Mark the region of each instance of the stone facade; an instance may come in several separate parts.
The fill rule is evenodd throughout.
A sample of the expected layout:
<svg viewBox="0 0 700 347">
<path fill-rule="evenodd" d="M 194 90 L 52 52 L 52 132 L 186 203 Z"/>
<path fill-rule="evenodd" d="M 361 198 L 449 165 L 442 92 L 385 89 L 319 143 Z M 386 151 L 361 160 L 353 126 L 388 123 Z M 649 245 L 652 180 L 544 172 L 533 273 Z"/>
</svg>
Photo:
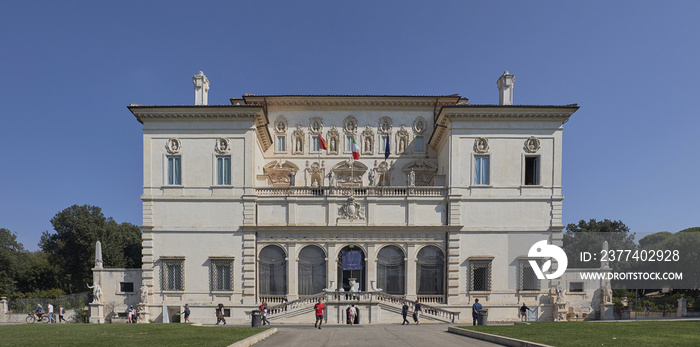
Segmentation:
<svg viewBox="0 0 700 347">
<path fill-rule="evenodd" d="M 138 286 L 146 292 L 141 303 L 154 321 L 172 321 L 188 302 L 194 321 L 214 323 L 214 308 L 221 302 L 230 310 L 230 321 L 244 323 L 259 303 L 280 304 L 285 296 L 292 307 L 317 294 L 334 302 L 327 315 L 342 324 L 343 294 L 332 296 L 336 289 L 350 290 L 350 284 L 358 283 L 355 299 L 362 297 L 368 322 L 397 321 L 396 307 L 402 299 L 426 302 L 438 316 L 450 315 L 451 320 L 471 321 L 470 307 L 476 297 L 489 311 L 490 320 L 517 320 L 517 307 L 524 302 L 538 309 L 538 319 L 557 319 L 551 293 L 556 282 L 533 279 L 525 264 L 530 246 L 542 239 L 561 246 L 563 230 L 561 180 L 562 126 L 579 106 L 512 106 L 513 76 L 506 73 L 498 82 L 502 100 L 500 105 L 474 105 L 458 95 L 430 96 L 262 96 L 247 94 L 228 105 L 210 106 L 197 83 L 207 79 L 201 74 L 195 77 L 197 106 L 154 106 L 130 105 L 129 109 L 143 126 L 144 161 L 143 212 L 143 265 Z M 339 266 L 348 249 L 362 252 L 362 271 L 349 272 Z M 360 149 L 360 159 L 351 161 L 353 140 Z M 302 319 L 288 314 L 279 319 L 291 321 Z M 591 291 L 578 301 L 590 301 Z M 319 134 L 328 146 L 324 151 Z"/>
</svg>

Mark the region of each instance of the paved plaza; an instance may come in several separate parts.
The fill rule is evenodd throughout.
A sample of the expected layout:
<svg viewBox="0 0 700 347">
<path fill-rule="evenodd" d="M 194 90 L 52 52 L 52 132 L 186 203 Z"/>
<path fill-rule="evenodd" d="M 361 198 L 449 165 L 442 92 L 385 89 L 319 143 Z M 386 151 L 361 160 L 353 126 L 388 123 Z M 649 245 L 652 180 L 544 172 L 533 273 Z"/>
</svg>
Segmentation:
<svg viewBox="0 0 700 347">
<path fill-rule="evenodd" d="M 327 346 L 374 346 L 378 347 L 385 346 L 389 347 L 402 346 L 433 346 L 437 347 L 456 346 L 501 346 L 499 345 L 447 332 L 448 325 L 440 324 L 427 324 L 404 326 L 397 324 L 372 324 L 351 326 L 343 325 L 333 325 L 323 326 L 321 330 L 314 328 L 312 324 L 307 325 L 272 325 L 279 331 L 269 338 L 255 345 L 256 347 L 273 346 L 302 346 L 306 347 Z"/>
</svg>

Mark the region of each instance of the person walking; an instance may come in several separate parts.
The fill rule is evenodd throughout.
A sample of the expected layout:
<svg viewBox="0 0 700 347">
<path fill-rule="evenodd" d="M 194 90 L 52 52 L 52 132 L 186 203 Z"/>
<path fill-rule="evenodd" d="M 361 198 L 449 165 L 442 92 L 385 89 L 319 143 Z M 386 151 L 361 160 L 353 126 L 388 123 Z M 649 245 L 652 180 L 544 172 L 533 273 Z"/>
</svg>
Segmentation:
<svg viewBox="0 0 700 347">
<path fill-rule="evenodd" d="M 409 307 L 406 301 L 403 302 L 402 310 L 402 314 L 403 320 L 402 325 L 407 324 L 411 325 L 409 324 L 411 323 L 407 320 L 408 310 L 409 312 Z"/>
<path fill-rule="evenodd" d="M 644 307 L 644 313 L 645 317 L 650 315 L 650 307 L 649 303 L 646 303 Z"/>
<path fill-rule="evenodd" d="M 217 325 L 221 322 L 223 322 L 223 325 L 226 325 L 226 322 L 224 316 L 225 308 L 224 310 L 224 305 L 220 303 L 217 308 L 216 311 L 217 321 L 216 325 Z"/>
<path fill-rule="evenodd" d="M 417 325 L 421 324 L 420 323 L 419 319 L 420 317 L 420 313 L 422 313 L 422 306 L 417 299 L 414 304 L 414 309 L 413 318 Z"/>
<path fill-rule="evenodd" d="M 187 323 L 191 323 L 189 318 L 190 314 L 190 310 L 188 304 L 185 304 L 183 314 L 184 312 L 185 322 Z"/>
<path fill-rule="evenodd" d="M 268 307 L 267 302 L 263 302 L 261 311 L 261 316 L 263 324 L 262 323 L 263 326 L 267 324 L 267 325 L 271 325 L 267 317 L 268 315 Z"/>
<path fill-rule="evenodd" d="M 54 307 L 51 303 L 47 302 L 48 315 L 49 323 L 55 323 L 54 312 Z"/>
<path fill-rule="evenodd" d="M 475 299 L 475 302 L 472 307 L 473 325 L 476 326 L 479 313 L 479 309 L 480 310 L 483 308 L 481 304 L 479 302 L 479 298 Z"/>
<path fill-rule="evenodd" d="M 526 305 L 524 302 L 523 304 L 520 308 L 520 311 L 521 321 L 527 321 L 527 311 L 534 312 L 534 310 L 530 310 Z"/>
<path fill-rule="evenodd" d="M 318 299 L 318 303 L 314 305 L 315 314 L 316 318 L 316 323 L 315 321 L 314 327 L 320 329 L 323 321 L 324 311 L 325 307 L 321 299 Z"/>
<path fill-rule="evenodd" d="M 354 303 L 348 310 L 348 319 L 350 323 L 350 325 L 352 325 L 356 322 L 355 321 L 357 315 L 357 311 L 354 305 Z"/>
<path fill-rule="evenodd" d="M 58 309 L 59 315 L 59 323 L 62 322 L 66 322 L 64 318 L 65 312 L 65 310 L 63 306 L 61 305 L 59 305 L 59 311 Z"/>
</svg>

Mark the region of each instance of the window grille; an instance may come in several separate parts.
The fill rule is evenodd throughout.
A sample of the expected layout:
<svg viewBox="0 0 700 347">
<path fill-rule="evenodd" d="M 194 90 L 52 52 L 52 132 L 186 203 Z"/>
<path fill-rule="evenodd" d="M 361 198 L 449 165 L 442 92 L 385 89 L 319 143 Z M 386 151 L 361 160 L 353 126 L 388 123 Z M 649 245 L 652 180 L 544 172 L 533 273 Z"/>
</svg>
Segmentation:
<svg viewBox="0 0 700 347">
<path fill-rule="evenodd" d="M 470 272 L 469 276 L 470 282 L 470 291 L 491 291 L 492 264 L 492 260 L 470 260 Z"/>
<path fill-rule="evenodd" d="M 536 276 L 535 272 L 532 268 L 528 260 L 522 258 L 519 263 L 519 290 L 540 290 L 540 280 Z M 542 261 L 537 261 L 539 265 Z"/>
<path fill-rule="evenodd" d="M 161 271 L 162 289 L 168 291 L 180 291 L 184 290 L 184 259 L 164 259 L 162 262 Z"/>
<path fill-rule="evenodd" d="M 233 291 L 233 259 L 211 259 L 210 288 L 211 291 Z"/>
</svg>

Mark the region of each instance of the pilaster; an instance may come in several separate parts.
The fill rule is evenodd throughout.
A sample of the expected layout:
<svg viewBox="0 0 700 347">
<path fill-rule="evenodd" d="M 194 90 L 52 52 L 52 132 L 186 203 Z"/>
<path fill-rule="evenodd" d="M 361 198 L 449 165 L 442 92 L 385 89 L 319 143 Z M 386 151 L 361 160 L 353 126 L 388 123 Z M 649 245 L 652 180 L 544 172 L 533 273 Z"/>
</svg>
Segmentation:
<svg viewBox="0 0 700 347">
<path fill-rule="evenodd" d="M 370 289 L 369 284 L 377 280 L 377 269 L 376 246 L 374 242 L 367 244 L 367 253 L 366 257 L 367 271 L 367 278 L 366 280 L 370 283 L 367 283 L 365 288 Z M 380 289 L 385 289 L 384 287 Z"/>
<path fill-rule="evenodd" d="M 416 252 L 416 245 L 413 243 L 409 243 L 407 246 L 407 252 L 405 261 L 406 267 L 406 291 L 407 299 L 412 301 L 416 300 L 417 285 L 416 276 L 417 261 Z"/>
<path fill-rule="evenodd" d="M 337 289 L 341 284 L 337 283 L 337 276 L 338 258 L 336 255 L 337 250 L 335 243 L 328 243 L 327 260 L 326 259 L 327 269 L 327 275 L 328 287 L 326 288 L 333 289 Z M 330 283 L 333 282 L 335 288 L 330 288 Z"/>
<path fill-rule="evenodd" d="M 288 247 L 287 263 L 288 277 L 287 281 L 288 283 L 288 298 L 290 301 L 294 300 L 298 298 L 298 280 L 297 249 L 298 245 L 294 242 L 289 242 Z"/>
<path fill-rule="evenodd" d="M 243 257 L 242 261 L 243 267 L 243 282 L 242 286 L 243 304 L 254 304 L 257 302 L 256 297 L 256 287 L 257 283 L 256 278 L 256 236 L 255 232 L 247 231 L 243 233 L 243 242 L 242 246 L 243 252 Z"/>
<path fill-rule="evenodd" d="M 448 233 L 447 247 L 447 286 L 446 290 L 447 298 L 447 303 L 451 305 L 461 304 L 460 293 L 466 288 L 460 288 L 462 283 L 466 281 L 461 279 L 460 268 L 460 237 L 458 232 L 453 231 Z"/>
</svg>

